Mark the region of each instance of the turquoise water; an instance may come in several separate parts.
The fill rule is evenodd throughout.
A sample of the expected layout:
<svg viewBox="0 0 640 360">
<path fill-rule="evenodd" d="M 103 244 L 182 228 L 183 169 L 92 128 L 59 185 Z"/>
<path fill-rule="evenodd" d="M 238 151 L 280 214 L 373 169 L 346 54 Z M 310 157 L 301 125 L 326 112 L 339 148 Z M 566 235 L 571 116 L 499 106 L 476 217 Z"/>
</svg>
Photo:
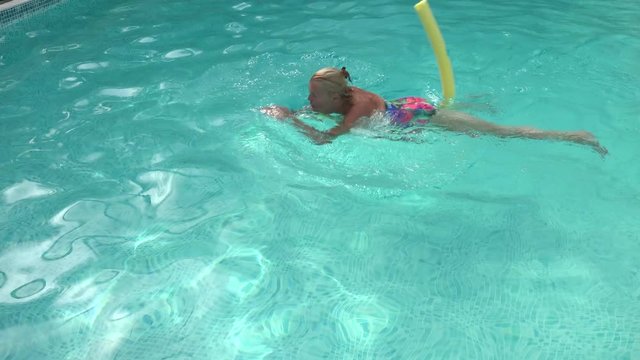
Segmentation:
<svg viewBox="0 0 640 360">
<path fill-rule="evenodd" d="M 1 31 L 0 41 L 0 359 L 632 359 L 640 356 L 640 169 L 636 160 L 640 150 L 640 70 L 640 9 L 635 1 L 585 2 L 432 1 L 455 68 L 459 103 L 471 103 L 470 113 L 501 124 L 593 132 L 611 152 L 605 159 L 586 147 L 562 143 L 476 137 L 431 129 L 402 142 L 383 124 L 362 127 L 328 145 L 315 146 L 290 126 L 262 116 L 256 109 L 271 102 L 298 108 L 306 103 L 306 80 L 320 66 L 348 66 L 356 84 L 390 98 L 415 94 L 439 101 L 440 87 L 435 60 L 410 2 L 240 2 L 121 0 L 72 1 Z M 332 126 L 331 121 L 308 120 L 318 127 Z"/>
</svg>

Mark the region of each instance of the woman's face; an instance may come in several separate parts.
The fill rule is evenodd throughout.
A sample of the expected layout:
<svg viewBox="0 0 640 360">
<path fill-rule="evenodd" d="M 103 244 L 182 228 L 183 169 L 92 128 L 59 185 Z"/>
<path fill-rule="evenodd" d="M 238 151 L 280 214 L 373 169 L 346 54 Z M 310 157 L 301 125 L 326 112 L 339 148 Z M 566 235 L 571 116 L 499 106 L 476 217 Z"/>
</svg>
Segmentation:
<svg viewBox="0 0 640 360">
<path fill-rule="evenodd" d="M 313 80 L 309 82 L 309 94 L 308 99 L 311 106 L 312 110 L 325 114 L 333 113 L 338 111 L 338 105 L 339 96 L 336 94 L 329 91 L 324 87 L 322 81 L 313 81 Z"/>
</svg>

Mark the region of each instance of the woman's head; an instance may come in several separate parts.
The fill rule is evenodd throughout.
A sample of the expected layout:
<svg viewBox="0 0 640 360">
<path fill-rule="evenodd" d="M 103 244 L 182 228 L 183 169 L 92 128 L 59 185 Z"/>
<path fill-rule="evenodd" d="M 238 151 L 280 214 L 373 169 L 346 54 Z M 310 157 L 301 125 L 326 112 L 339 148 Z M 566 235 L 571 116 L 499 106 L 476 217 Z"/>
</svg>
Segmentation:
<svg viewBox="0 0 640 360">
<path fill-rule="evenodd" d="M 324 68 L 317 71 L 311 78 L 309 82 L 309 94 L 308 99 L 313 110 L 319 112 L 327 114 L 332 113 L 339 113 L 344 111 L 345 107 L 351 104 L 351 93 L 352 89 L 348 86 L 345 77 L 339 69 L 333 68 Z"/>
</svg>

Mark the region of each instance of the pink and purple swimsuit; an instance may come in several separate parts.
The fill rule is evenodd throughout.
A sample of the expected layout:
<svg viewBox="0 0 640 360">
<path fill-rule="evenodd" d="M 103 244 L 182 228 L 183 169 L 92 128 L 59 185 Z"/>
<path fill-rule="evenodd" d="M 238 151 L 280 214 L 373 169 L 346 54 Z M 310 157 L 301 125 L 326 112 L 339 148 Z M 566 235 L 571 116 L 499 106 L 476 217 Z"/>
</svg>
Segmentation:
<svg viewBox="0 0 640 360">
<path fill-rule="evenodd" d="M 414 125 L 424 125 L 429 123 L 429 118 L 436 113 L 436 108 L 425 99 L 418 97 L 405 97 L 389 101 L 385 101 L 386 110 L 385 111 L 395 125 L 406 127 Z"/>
</svg>

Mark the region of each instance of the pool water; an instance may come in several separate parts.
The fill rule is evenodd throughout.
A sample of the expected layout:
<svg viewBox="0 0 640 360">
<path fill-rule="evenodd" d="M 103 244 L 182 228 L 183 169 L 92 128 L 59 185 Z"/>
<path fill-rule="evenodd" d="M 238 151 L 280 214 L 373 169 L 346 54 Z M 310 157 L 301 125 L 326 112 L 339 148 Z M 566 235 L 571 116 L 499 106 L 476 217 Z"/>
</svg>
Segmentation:
<svg viewBox="0 0 640 360">
<path fill-rule="evenodd" d="M 0 359 L 629 359 L 640 357 L 640 166 L 640 101 L 640 11 L 635 0 L 606 3 L 592 1 L 433 1 L 431 5 L 446 40 L 456 77 L 458 103 L 475 115 L 503 125 L 527 125 L 551 130 L 591 130 L 610 151 L 605 158 L 585 146 L 555 142 L 477 137 L 429 128 L 419 134 L 397 134 L 383 122 L 361 127 L 327 145 L 316 146 L 287 124 L 265 117 L 256 109 L 269 104 L 304 107 L 309 76 L 323 66 L 347 66 L 356 85 L 390 98 L 413 95 L 439 102 L 441 91 L 436 63 L 411 2 L 299 2 L 102 0 L 70 1 L 2 30 L 0 40 Z M 331 119 L 305 119 L 314 126 L 325 129 L 335 124 Z"/>
</svg>

